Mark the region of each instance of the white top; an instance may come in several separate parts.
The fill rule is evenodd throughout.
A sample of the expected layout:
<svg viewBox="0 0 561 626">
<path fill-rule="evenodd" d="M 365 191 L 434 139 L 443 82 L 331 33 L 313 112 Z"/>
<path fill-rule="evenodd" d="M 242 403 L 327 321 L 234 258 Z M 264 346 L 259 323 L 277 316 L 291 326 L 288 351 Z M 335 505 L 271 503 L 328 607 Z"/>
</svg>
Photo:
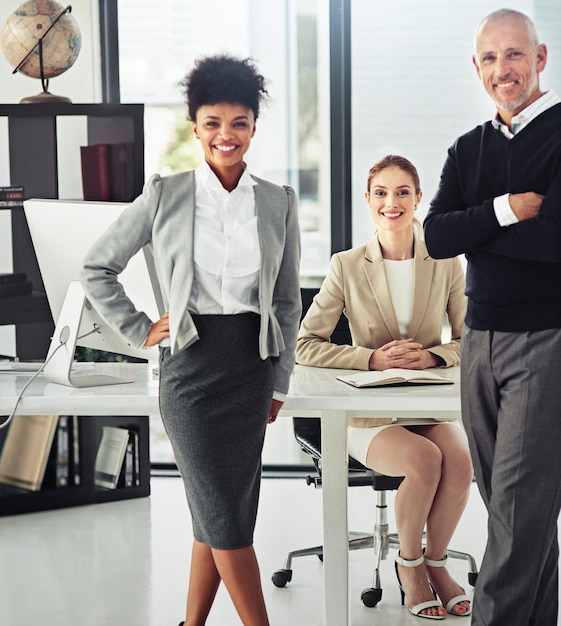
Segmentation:
<svg viewBox="0 0 561 626">
<path fill-rule="evenodd" d="M 511 129 L 501 120 L 498 114 L 493 118 L 491 122 L 494 128 L 502 132 L 505 137 L 511 139 L 542 113 L 557 104 L 561 102 L 561 98 L 552 90 L 546 92 L 534 102 L 511 119 Z M 517 223 L 519 220 L 512 210 L 508 201 L 509 193 L 494 198 L 494 210 L 498 221 L 501 226 L 508 226 Z"/>
<path fill-rule="evenodd" d="M 255 182 L 245 169 L 236 188 L 230 192 L 224 189 L 219 180 L 207 163 L 203 161 L 195 171 L 196 188 L 195 192 L 194 281 L 188 307 L 194 314 L 237 314 L 245 312 L 259 312 L 258 292 L 261 257 L 258 235 L 254 193 Z"/>
<path fill-rule="evenodd" d="M 259 283 L 261 263 L 261 255 L 255 206 L 254 187 L 256 183 L 245 168 L 235 189 L 228 193 L 205 160 L 195 169 L 194 279 L 188 306 L 189 311 L 196 314 L 238 314 L 248 312 L 260 313 L 259 300 Z M 274 389 L 273 398 L 283 402 L 287 395 Z"/>
<path fill-rule="evenodd" d="M 384 259 L 384 265 L 392 302 L 400 330 L 401 338 L 405 339 L 409 337 L 409 329 L 413 307 L 414 281 L 414 259 L 398 260 L 392 260 Z"/>
</svg>

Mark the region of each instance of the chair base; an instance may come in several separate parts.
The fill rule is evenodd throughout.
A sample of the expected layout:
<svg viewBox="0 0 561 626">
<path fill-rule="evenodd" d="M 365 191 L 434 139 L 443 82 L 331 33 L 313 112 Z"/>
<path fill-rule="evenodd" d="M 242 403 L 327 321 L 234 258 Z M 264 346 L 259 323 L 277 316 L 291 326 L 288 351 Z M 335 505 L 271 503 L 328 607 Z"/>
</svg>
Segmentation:
<svg viewBox="0 0 561 626">
<path fill-rule="evenodd" d="M 369 469 L 349 456 L 349 469 L 348 486 L 369 486 L 375 491 L 377 496 L 374 533 L 349 533 L 349 551 L 373 547 L 376 557 L 372 587 L 362 590 L 361 599 L 365 606 L 375 607 L 383 597 L 380 577 L 380 565 L 382 560 L 386 559 L 390 548 L 399 550 L 400 546 L 397 533 L 389 533 L 386 498 L 388 491 L 397 490 L 403 478 L 381 474 Z M 321 460 L 321 418 L 293 417 L 294 434 L 302 450 L 311 457 L 317 472 L 317 476 L 308 476 L 307 483 L 321 489 L 322 483 Z M 323 561 L 323 545 L 289 552 L 282 569 L 277 570 L 272 577 L 273 584 L 278 587 L 283 587 L 292 580 L 292 560 L 298 557 L 315 555 Z M 471 586 L 475 586 L 478 572 L 475 560 L 467 553 L 448 550 L 448 557 L 469 561 L 468 581 Z M 351 343 L 350 339 L 342 343 Z M 340 319 L 345 322 L 344 316 Z"/>
<path fill-rule="evenodd" d="M 397 533 L 388 532 L 389 528 L 386 522 L 386 493 L 382 491 L 377 491 L 378 499 L 376 510 L 377 522 L 373 533 L 349 532 L 349 551 L 373 548 L 376 556 L 375 566 L 372 586 L 363 590 L 361 594 L 361 600 L 366 607 L 374 607 L 379 603 L 382 597 L 382 591 L 380 571 L 381 561 L 387 559 L 389 548 L 399 551 L 400 545 Z M 286 558 L 282 569 L 275 571 L 272 577 L 272 581 L 275 586 L 281 588 L 292 580 L 292 559 L 307 556 L 316 556 L 323 561 L 323 545 L 313 547 L 301 549 L 289 552 Z M 475 560 L 470 554 L 453 550 L 447 550 L 448 557 L 469 561 L 468 583 L 473 587 L 477 579 L 478 571 Z"/>
</svg>

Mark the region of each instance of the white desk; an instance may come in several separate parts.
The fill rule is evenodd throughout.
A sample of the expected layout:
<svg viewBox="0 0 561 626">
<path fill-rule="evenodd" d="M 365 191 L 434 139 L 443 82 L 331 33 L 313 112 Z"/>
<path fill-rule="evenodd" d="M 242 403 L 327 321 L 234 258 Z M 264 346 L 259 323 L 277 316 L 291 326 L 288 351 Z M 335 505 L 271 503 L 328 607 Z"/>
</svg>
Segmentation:
<svg viewBox="0 0 561 626">
<path fill-rule="evenodd" d="M 347 435 L 347 417 L 460 417 L 460 377 L 459 367 L 436 371 L 441 375 L 453 379 L 456 384 L 358 389 L 336 380 L 337 375 L 350 372 L 343 370 L 296 366 L 288 397 L 283 407 L 283 414 L 302 416 L 320 416 L 322 423 L 322 466 L 324 566 L 324 625 L 329 626 L 346 626 L 351 623 L 349 614 L 347 490 L 348 472 Z"/>
<path fill-rule="evenodd" d="M 363 417 L 441 417 L 460 416 L 459 368 L 437 370 L 439 374 L 452 378 L 456 384 L 366 389 L 356 389 L 335 379 L 342 370 L 296 366 L 290 390 L 282 411 L 284 415 L 308 417 L 320 416 L 322 420 L 324 574 L 324 622 L 326 626 L 345 626 L 349 625 L 347 489 L 347 417 Z M 47 382 L 40 377 L 30 385 L 18 408 L 18 414 L 135 415 L 158 413 L 158 380 L 152 378 L 146 365 L 111 364 L 96 365 L 96 373 L 134 377 L 132 384 L 82 389 L 75 389 Z M 29 378 L 0 372 L 0 416 L 9 413 L 18 392 Z"/>
<path fill-rule="evenodd" d="M 58 414 L 83 415 L 150 415 L 159 413 L 158 398 L 159 386 L 157 378 L 152 378 L 151 369 L 145 364 L 98 363 L 90 367 L 92 373 L 113 375 L 132 380 L 132 383 L 78 389 L 49 382 L 41 375 L 33 381 L 20 402 L 17 411 L 17 415 Z M 29 374 L 16 374 L 0 372 L 0 415 L 8 415 L 11 411 L 19 391 L 30 378 Z M 88 364 L 81 364 L 86 372 L 90 369 Z"/>
</svg>

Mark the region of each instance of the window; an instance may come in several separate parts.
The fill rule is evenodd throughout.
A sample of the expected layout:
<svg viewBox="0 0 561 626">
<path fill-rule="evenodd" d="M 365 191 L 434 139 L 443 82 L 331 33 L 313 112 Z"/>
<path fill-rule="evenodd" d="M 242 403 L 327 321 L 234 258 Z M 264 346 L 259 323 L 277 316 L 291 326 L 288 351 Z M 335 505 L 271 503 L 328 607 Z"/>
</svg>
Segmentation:
<svg viewBox="0 0 561 626">
<path fill-rule="evenodd" d="M 327 42 L 326 11 L 322 3 L 315 0 L 272 0 L 266 3 L 255 0 L 240 1 L 214 0 L 202 4 L 180 0 L 166 0 L 159 3 L 157 10 L 149 0 L 120 0 L 118 5 L 121 103 L 144 102 L 145 107 L 146 174 L 157 172 L 164 174 L 191 168 L 199 163 L 201 155 L 191 133 L 182 93 L 178 84 L 198 56 L 222 52 L 253 58 L 268 81 L 271 103 L 263 108 L 258 124 L 258 130 L 247 157 L 252 172 L 281 184 L 290 184 L 297 190 L 300 200 L 300 216 L 304 244 L 302 274 L 306 277 L 324 273 L 329 259 L 329 140 Z"/>
</svg>

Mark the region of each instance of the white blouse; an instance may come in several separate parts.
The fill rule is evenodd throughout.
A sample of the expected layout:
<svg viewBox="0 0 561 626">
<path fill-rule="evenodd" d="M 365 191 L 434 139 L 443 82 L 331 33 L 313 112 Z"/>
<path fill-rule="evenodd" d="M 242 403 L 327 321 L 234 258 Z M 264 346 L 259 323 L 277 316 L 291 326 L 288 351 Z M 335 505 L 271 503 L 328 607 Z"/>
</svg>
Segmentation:
<svg viewBox="0 0 561 626">
<path fill-rule="evenodd" d="M 409 337 L 409 329 L 413 310 L 414 292 L 414 259 L 398 260 L 392 260 L 384 259 L 384 265 L 392 302 L 399 326 L 401 338 L 405 339 Z"/>
<path fill-rule="evenodd" d="M 204 160 L 196 169 L 194 248 L 194 281 L 188 307 L 191 312 L 197 314 L 237 314 L 245 312 L 259 312 L 258 292 L 261 261 L 253 187 L 256 183 L 245 169 L 236 188 L 230 192 L 224 189 L 209 165 Z"/>
</svg>

